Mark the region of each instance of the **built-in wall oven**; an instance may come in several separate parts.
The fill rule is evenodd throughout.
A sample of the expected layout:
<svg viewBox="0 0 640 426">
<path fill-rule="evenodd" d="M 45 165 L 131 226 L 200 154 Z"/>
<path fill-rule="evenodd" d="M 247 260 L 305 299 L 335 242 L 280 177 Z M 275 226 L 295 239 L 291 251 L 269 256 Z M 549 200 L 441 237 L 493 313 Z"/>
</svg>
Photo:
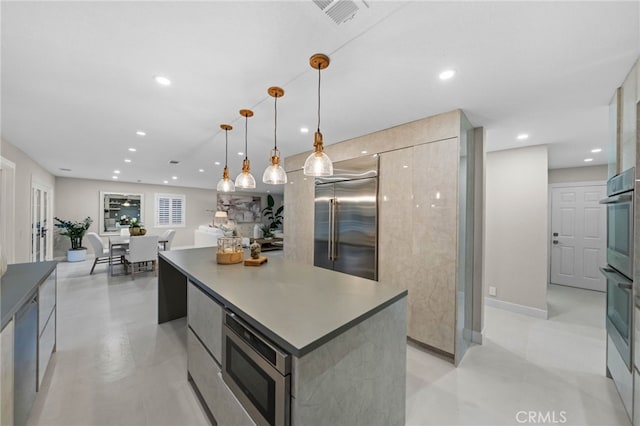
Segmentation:
<svg viewBox="0 0 640 426">
<path fill-rule="evenodd" d="M 286 353 L 232 313 L 226 311 L 223 325 L 222 376 L 224 381 L 252 418 L 258 425 L 265 425 L 278 426 L 290 424 L 290 378 L 291 364 L 290 355 Z"/>
<path fill-rule="evenodd" d="M 606 324 L 607 332 L 611 340 L 615 345 L 626 366 L 631 370 L 631 345 L 633 301 L 633 206 L 635 175 L 635 169 L 633 168 L 611 178 L 607 183 L 607 198 L 601 201 L 607 208 L 607 267 L 600 268 L 607 281 L 607 301 Z"/>
<path fill-rule="evenodd" d="M 633 401 L 632 333 L 634 317 L 633 292 L 634 198 L 635 169 L 631 168 L 611 178 L 607 183 L 607 198 L 600 202 L 607 205 L 607 266 L 600 268 L 607 280 L 606 309 L 607 353 L 607 374 L 613 379 L 627 412 L 631 417 Z"/>
</svg>

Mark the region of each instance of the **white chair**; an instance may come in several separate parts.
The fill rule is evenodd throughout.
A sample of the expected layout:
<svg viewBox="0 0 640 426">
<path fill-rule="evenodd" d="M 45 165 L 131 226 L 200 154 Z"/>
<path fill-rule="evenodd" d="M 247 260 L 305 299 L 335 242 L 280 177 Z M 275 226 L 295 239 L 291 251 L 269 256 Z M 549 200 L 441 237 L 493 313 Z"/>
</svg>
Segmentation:
<svg viewBox="0 0 640 426">
<path fill-rule="evenodd" d="M 108 263 L 110 259 L 108 248 L 105 248 L 102 240 L 97 233 L 93 232 L 88 232 L 86 235 L 91 245 L 95 255 L 95 259 L 91 269 L 90 274 L 92 274 L 96 265 L 100 263 Z"/>
<path fill-rule="evenodd" d="M 175 235 L 175 230 L 171 229 L 170 230 L 166 230 L 159 238 L 159 249 L 166 251 L 170 250 L 171 248 L 172 241 Z"/>
<path fill-rule="evenodd" d="M 120 231 L 120 235 L 123 236 L 130 236 L 129 228 L 121 228 Z"/>
<path fill-rule="evenodd" d="M 156 272 L 156 267 L 158 247 L 158 236 L 132 236 L 130 239 L 129 248 L 129 252 L 124 255 L 125 271 L 128 271 L 129 266 L 131 266 L 132 279 L 135 279 L 135 273 L 140 271 L 145 268 L 151 263 L 153 272 Z"/>
</svg>

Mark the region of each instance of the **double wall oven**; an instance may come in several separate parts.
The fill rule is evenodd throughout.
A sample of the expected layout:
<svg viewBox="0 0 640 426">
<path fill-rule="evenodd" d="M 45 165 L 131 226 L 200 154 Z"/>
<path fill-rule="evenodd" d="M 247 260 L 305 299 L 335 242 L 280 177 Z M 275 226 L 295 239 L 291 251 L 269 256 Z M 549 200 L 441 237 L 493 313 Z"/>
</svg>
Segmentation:
<svg viewBox="0 0 640 426">
<path fill-rule="evenodd" d="M 606 308 L 607 354 L 607 372 L 613 379 L 628 413 L 632 413 L 632 339 L 634 303 L 633 298 L 633 272 L 634 220 L 634 200 L 635 168 L 631 168 L 611 178 L 607 183 L 607 198 L 601 201 L 607 208 L 607 266 L 600 268 L 607 281 Z"/>
<path fill-rule="evenodd" d="M 240 402 L 257 425 L 285 426 L 290 424 L 290 399 L 291 361 L 290 356 L 232 313 L 226 312 L 224 316 L 223 328 L 222 365 L 222 377 L 229 388 Z"/>
</svg>

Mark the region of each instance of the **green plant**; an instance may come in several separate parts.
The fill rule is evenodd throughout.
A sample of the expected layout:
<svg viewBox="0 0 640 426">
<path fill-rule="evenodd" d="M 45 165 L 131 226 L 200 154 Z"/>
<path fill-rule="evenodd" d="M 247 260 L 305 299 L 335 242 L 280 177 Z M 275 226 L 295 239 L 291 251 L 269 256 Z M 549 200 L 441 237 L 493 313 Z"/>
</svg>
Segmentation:
<svg viewBox="0 0 640 426">
<path fill-rule="evenodd" d="M 267 197 L 267 206 L 262 210 L 263 216 L 267 218 L 270 222 L 268 226 L 269 231 L 271 234 L 271 230 L 277 229 L 282 223 L 283 219 L 283 213 L 284 206 L 279 206 L 274 212 L 275 201 L 270 193 Z"/>
<path fill-rule="evenodd" d="M 264 224 L 259 228 L 261 229 L 263 234 L 263 238 L 269 238 L 273 237 L 273 235 L 272 228 L 268 225 L 264 225 Z"/>
<path fill-rule="evenodd" d="M 63 220 L 57 217 L 53 218 L 60 223 L 53 224 L 54 226 L 63 230 L 60 235 L 69 237 L 71 241 L 71 250 L 76 250 L 85 249 L 82 246 L 82 239 L 93 221 L 90 217 L 85 218 L 83 221 L 79 222 Z"/>
<path fill-rule="evenodd" d="M 131 218 L 129 222 L 129 227 L 142 227 L 142 226 L 138 219 L 136 218 Z"/>
</svg>

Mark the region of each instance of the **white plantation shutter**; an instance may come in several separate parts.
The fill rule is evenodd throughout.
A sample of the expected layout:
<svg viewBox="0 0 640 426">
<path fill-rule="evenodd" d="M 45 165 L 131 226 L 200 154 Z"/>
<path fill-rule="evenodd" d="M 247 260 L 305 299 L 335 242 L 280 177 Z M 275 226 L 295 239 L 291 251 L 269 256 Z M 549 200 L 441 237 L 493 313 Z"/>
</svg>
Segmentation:
<svg viewBox="0 0 640 426">
<path fill-rule="evenodd" d="M 155 222 L 156 220 L 155 227 L 176 227 L 185 226 L 185 195 L 167 194 L 155 194 L 156 203 L 155 204 Z"/>
</svg>

